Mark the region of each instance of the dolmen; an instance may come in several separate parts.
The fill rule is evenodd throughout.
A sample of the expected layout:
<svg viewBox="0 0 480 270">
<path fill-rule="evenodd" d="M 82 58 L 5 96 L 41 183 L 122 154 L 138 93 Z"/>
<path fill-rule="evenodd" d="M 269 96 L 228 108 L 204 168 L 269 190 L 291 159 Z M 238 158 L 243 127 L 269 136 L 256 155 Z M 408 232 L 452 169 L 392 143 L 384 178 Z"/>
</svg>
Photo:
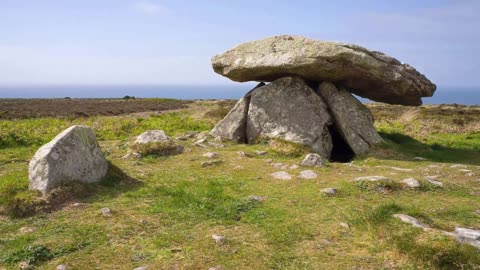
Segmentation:
<svg viewBox="0 0 480 270">
<path fill-rule="evenodd" d="M 215 72 L 234 81 L 241 82 L 255 81 L 260 83 L 242 98 L 238 102 L 225 118 L 214 127 L 210 134 L 240 143 L 255 143 L 260 137 L 276 138 L 308 146 L 315 152 L 327 159 L 337 156 L 366 154 L 373 145 L 380 143 L 382 139 L 374 128 L 374 119 L 370 112 L 353 94 L 375 101 L 400 105 L 418 106 L 422 104 L 421 97 L 432 97 L 437 87 L 422 74 L 410 66 L 380 52 L 372 51 L 356 45 L 314 40 L 299 36 L 289 36 L 283 35 L 245 43 L 212 58 L 212 64 Z"/>
</svg>

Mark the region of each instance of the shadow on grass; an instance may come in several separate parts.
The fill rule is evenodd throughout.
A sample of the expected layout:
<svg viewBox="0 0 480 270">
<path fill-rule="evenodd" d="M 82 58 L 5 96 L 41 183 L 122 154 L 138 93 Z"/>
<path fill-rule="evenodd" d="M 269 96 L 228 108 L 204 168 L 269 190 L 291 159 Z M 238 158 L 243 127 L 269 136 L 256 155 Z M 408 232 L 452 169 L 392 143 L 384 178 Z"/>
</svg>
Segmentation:
<svg viewBox="0 0 480 270">
<path fill-rule="evenodd" d="M 371 154 L 379 159 L 398 160 L 411 160 L 415 157 L 421 157 L 433 162 L 452 163 L 459 163 L 475 165 L 480 165 L 480 151 L 475 149 L 454 148 L 438 144 L 426 144 L 406 135 L 398 133 L 380 133 L 385 142 L 382 148 L 387 151 L 375 151 Z M 387 150 L 394 150 L 390 153 Z M 398 155 L 399 152 L 402 155 Z"/>
<path fill-rule="evenodd" d="M 46 197 L 41 197 L 40 192 L 22 189 L 12 189 L 12 192 L 4 192 L 4 196 L 1 201 L 2 212 L 7 215 L 12 217 L 19 218 L 27 217 L 44 212 L 51 212 L 60 210 L 74 202 L 85 201 L 93 202 L 99 199 L 113 198 L 124 192 L 138 189 L 143 183 L 131 177 L 109 161 L 109 168 L 106 176 L 100 182 L 91 184 L 79 183 L 69 183 L 50 192 Z"/>
</svg>

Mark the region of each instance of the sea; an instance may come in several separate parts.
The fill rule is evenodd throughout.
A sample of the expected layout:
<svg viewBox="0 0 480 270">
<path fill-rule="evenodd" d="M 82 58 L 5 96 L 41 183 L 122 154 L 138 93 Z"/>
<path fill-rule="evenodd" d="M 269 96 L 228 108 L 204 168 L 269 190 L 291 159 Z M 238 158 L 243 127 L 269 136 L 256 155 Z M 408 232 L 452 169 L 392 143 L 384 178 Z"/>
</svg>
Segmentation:
<svg viewBox="0 0 480 270">
<path fill-rule="evenodd" d="M 127 85 L 105 86 L 0 86 L 0 98 L 63 98 L 67 97 L 74 98 L 122 98 L 127 95 L 142 98 L 163 98 L 186 99 L 238 99 L 254 87 L 255 84 L 249 83 L 241 83 L 243 84 L 221 85 L 213 85 L 209 86 L 203 85 L 190 86 L 174 85 L 155 85 L 131 86 Z M 480 87 L 438 87 L 433 97 L 423 98 L 423 104 L 449 104 L 480 105 Z M 369 99 L 359 98 L 363 102 L 371 102 Z"/>
</svg>

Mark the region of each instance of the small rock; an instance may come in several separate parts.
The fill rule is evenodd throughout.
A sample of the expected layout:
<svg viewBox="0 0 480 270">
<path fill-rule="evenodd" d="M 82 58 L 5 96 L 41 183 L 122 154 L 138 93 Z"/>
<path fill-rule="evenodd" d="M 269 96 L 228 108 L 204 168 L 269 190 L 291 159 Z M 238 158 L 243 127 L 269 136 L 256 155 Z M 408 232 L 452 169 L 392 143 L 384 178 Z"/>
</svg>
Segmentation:
<svg viewBox="0 0 480 270">
<path fill-rule="evenodd" d="M 225 146 L 225 145 L 217 143 L 211 142 L 207 142 L 207 144 L 213 147 L 218 148 L 224 148 Z"/>
<path fill-rule="evenodd" d="M 325 166 L 326 162 L 326 160 L 319 155 L 314 153 L 309 153 L 301 163 L 301 165 L 306 166 Z"/>
<path fill-rule="evenodd" d="M 271 163 L 274 161 L 271 159 L 267 159 L 266 158 L 265 163 Z"/>
<path fill-rule="evenodd" d="M 202 155 L 204 157 L 211 158 L 215 158 L 219 155 L 215 152 L 208 152 Z"/>
<path fill-rule="evenodd" d="M 280 169 L 285 168 L 283 167 L 287 166 L 282 163 L 272 163 L 272 167 Z"/>
<path fill-rule="evenodd" d="M 233 169 L 237 170 L 241 170 L 244 169 L 244 166 L 238 165 L 233 168 Z"/>
<path fill-rule="evenodd" d="M 466 174 L 465 175 L 465 176 L 470 177 L 471 177 L 475 175 L 474 173 L 468 173 Z"/>
<path fill-rule="evenodd" d="M 222 136 L 217 136 L 213 139 L 218 142 L 223 142 L 223 140 Z"/>
<path fill-rule="evenodd" d="M 461 169 L 458 171 L 462 172 L 466 172 L 469 173 L 473 171 L 465 169 Z"/>
<path fill-rule="evenodd" d="M 87 206 L 87 204 L 85 203 L 75 202 L 77 203 L 73 203 L 71 206 L 75 208 L 81 208 Z"/>
<path fill-rule="evenodd" d="M 318 176 L 314 171 L 310 170 L 305 170 L 300 172 L 300 178 L 307 179 L 313 179 L 317 177 Z"/>
<path fill-rule="evenodd" d="M 468 244 L 477 248 L 480 249 L 480 230 L 470 229 L 466 228 L 462 228 L 456 227 L 455 230 L 455 234 L 458 241 L 463 243 Z"/>
<path fill-rule="evenodd" d="M 256 154 L 260 156 L 263 156 L 267 154 L 267 152 L 265 151 L 257 151 L 259 150 L 255 151 Z"/>
<path fill-rule="evenodd" d="M 291 165 L 289 168 L 289 169 L 294 170 L 294 169 L 298 169 L 300 167 L 298 165 L 294 164 L 295 165 Z"/>
<path fill-rule="evenodd" d="M 111 210 L 110 208 L 103 208 L 100 210 L 102 215 L 106 217 L 110 217 L 112 215 Z"/>
<path fill-rule="evenodd" d="M 424 229 L 425 230 L 430 228 L 415 218 L 404 214 L 394 214 L 393 216 L 396 218 L 400 219 L 403 222 L 408 223 L 416 227 Z"/>
<path fill-rule="evenodd" d="M 204 131 L 199 133 L 195 136 L 197 139 L 203 140 L 201 139 L 206 139 L 211 135 L 208 132 Z"/>
<path fill-rule="evenodd" d="M 183 141 L 187 141 L 188 139 L 188 137 L 184 136 L 180 136 L 175 138 L 178 140 Z"/>
<path fill-rule="evenodd" d="M 253 195 L 252 195 L 247 198 L 251 201 L 262 202 L 266 200 L 266 198 L 261 196 Z"/>
<path fill-rule="evenodd" d="M 243 151 L 240 151 L 236 153 L 243 157 L 251 158 L 252 156 L 252 155 Z"/>
<path fill-rule="evenodd" d="M 133 270 L 146 270 L 149 268 L 145 266 L 141 266 L 141 267 L 134 268 Z"/>
<path fill-rule="evenodd" d="M 412 188 L 419 188 L 421 186 L 420 182 L 413 178 L 408 178 L 401 181 L 409 187 Z"/>
<path fill-rule="evenodd" d="M 23 261 L 19 263 L 19 268 L 22 270 L 28 270 L 33 269 L 33 266 L 28 263 L 29 262 Z"/>
<path fill-rule="evenodd" d="M 340 226 L 347 229 L 350 229 L 350 225 L 347 223 L 342 222 L 341 221 Z"/>
<path fill-rule="evenodd" d="M 337 189 L 333 188 L 326 188 L 321 190 L 319 190 L 323 193 L 324 193 L 329 196 L 335 196 L 337 192 Z"/>
<path fill-rule="evenodd" d="M 223 162 L 220 160 L 214 160 L 210 161 L 202 162 L 201 165 L 203 168 L 208 167 L 209 167 L 220 164 L 221 163 Z"/>
<path fill-rule="evenodd" d="M 402 168 L 390 166 L 376 166 L 374 167 L 381 168 L 386 168 L 391 169 L 396 171 L 407 172 L 412 172 L 413 170 L 414 169 Z"/>
<path fill-rule="evenodd" d="M 223 236 L 218 235 L 214 234 L 213 233 L 212 237 L 215 241 L 218 244 L 223 243 L 225 241 L 225 237 Z"/>
<path fill-rule="evenodd" d="M 386 177 L 382 176 L 366 176 L 364 177 L 359 177 L 354 179 L 354 181 L 367 181 L 371 182 L 384 181 L 389 181 L 390 179 Z"/>
<path fill-rule="evenodd" d="M 210 267 L 209 270 L 224 270 L 224 268 L 220 266 L 215 266 L 217 267 Z"/>
<path fill-rule="evenodd" d="M 21 227 L 19 230 L 20 233 L 22 234 L 26 234 L 35 232 L 37 229 L 33 227 Z"/>
<path fill-rule="evenodd" d="M 56 268 L 56 270 L 67 270 L 68 269 L 66 265 L 60 264 L 62 265 L 58 265 Z"/>
<path fill-rule="evenodd" d="M 292 179 L 291 175 L 287 172 L 283 171 L 279 171 L 279 172 L 272 173 L 271 176 L 277 179 L 282 180 L 290 180 Z"/>
<path fill-rule="evenodd" d="M 202 148 L 206 148 L 208 147 L 204 144 L 200 143 L 194 143 L 195 146 Z"/>
<path fill-rule="evenodd" d="M 416 157 L 412 160 L 419 161 L 425 161 L 428 159 L 421 157 Z"/>
<path fill-rule="evenodd" d="M 439 181 L 435 180 L 435 178 L 430 177 L 426 177 L 425 180 L 434 185 L 441 187 L 443 187 L 443 183 Z"/>
<path fill-rule="evenodd" d="M 189 138 L 193 138 L 198 135 L 198 132 L 194 131 L 188 131 L 184 133 L 184 136 Z"/>
<path fill-rule="evenodd" d="M 453 164 L 455 165 L 451 165 L 450 168 L 467 168 L 467 166 L 463 164 Z"/>
<path fill-rule="evenodd" d="M 207 139 L 200 139 L 194 142 L 195 145 L 200 144 L 206 143 L 207 141 Z"/>
</svg>

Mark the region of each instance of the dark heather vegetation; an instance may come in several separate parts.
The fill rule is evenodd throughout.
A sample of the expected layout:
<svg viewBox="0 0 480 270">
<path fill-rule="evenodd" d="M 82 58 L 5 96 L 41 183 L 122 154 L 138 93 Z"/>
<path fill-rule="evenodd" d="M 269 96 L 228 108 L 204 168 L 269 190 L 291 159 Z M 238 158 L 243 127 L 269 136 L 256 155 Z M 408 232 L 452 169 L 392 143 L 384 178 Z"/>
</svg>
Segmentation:
<svg viewBox="0 0 480 270">
<path fill-rule="evenodd" d="M 452 237 L 441 234 L 436 230 L 453 231 L 456 226 L 480 229 L 480 108 L 454 105 L 411 107 L 368 104 L 376 119 L 376 127 L 385 141 L 366 156 L 357 157 L 350 163 L 329 163 L 326 167 L 289 169 L 293 179 L 289 181 L 275 180 L 269 175 L 280 170 L 271 166 L 267 160 L 288 165 L 299 164 L 308 149 L 279 140 L 260 140 L 254 145 L 241 145 L 224 142 L 225 148 L 203 148 L 193 145 L 194 139 L 179 141 L 187 150 L 179 155 L 147 155 L 141 158 L 122 158 L 129 152 L 133 138 L 149 129 L 161 129 L 174 138 L 188 131 L 208 131 L 228 112 L 235 102 L 229 101 L 194 101 L 154 100 L 158 109 L 146 106 L 149 101 L 141 100 L 91 101 L 91 107 L 101 107 L 99 103 L 140 103 L 148 113 L 112 108 L 113 117 L 81 110 L 82 118 L 70 113 L 61 117 L 47 109 L 71 100 L 61 99 L 41 104 L 31 100 L 39 114 L 21 114 L 19 110 L 10 111 L 6 107 L 7 101 L 0 101 L 0 111 L 4 111 L 0 125 L 0 269 L 18 269 L 21 262 L 26 262 L 38 269 L 53 269 L 61 263 L 72 269 L 131 269 L 145 265 L 152 269 L 204 269 L 220 266 L 224 269 L 480 269 L 480 250 L 460 244 Z M 37 149 L 73 123 L 92 127 L 110 164 L 109 174 L 98 184 L 68 186 L 55 191 L 46 198 L 28 190 L 28 162 Z M 391 217 L 399 213 L 411 215 L 434 229 L 427 232 Z M 390 179 L 376 183 L 351 181 L 355 178 L 372 175 L 386 176 Z M 215 166 L 202 167 L 201 163 L 210 160 L 202 155 L 209 151 L 217 152 L 219 161 Z M 420 189 L 410 189 L 400 181 L 411 176 L 423 184 Z M 304 169 L 314 170 L 318 175 L 317 179 L 305 180 L 297 176 Z M 319 191 L 329 187 L 338 188 L 337 196 L 326 196 Z M 428 176 L 436 176 L 445 186 L 439 187 L 427 182 Z M 216 244 L 212 234 L 225 236 L 225 242 Z M 105 218 L 99 209 L 110 207 L 112 215 Z M 250 195 L 264 196 L 264 201 L 252 200 Z M 29 100 L 22 100 L 16 106 L 28 106 Z M 267 155 L 254 155 L 255 151 L 268 151 Z M 239 151 L 250 153 L 252 157 L 240 156 Z M 156 113 L 165 109 L 177 109 L 173 112 Z"/>
</svg>

